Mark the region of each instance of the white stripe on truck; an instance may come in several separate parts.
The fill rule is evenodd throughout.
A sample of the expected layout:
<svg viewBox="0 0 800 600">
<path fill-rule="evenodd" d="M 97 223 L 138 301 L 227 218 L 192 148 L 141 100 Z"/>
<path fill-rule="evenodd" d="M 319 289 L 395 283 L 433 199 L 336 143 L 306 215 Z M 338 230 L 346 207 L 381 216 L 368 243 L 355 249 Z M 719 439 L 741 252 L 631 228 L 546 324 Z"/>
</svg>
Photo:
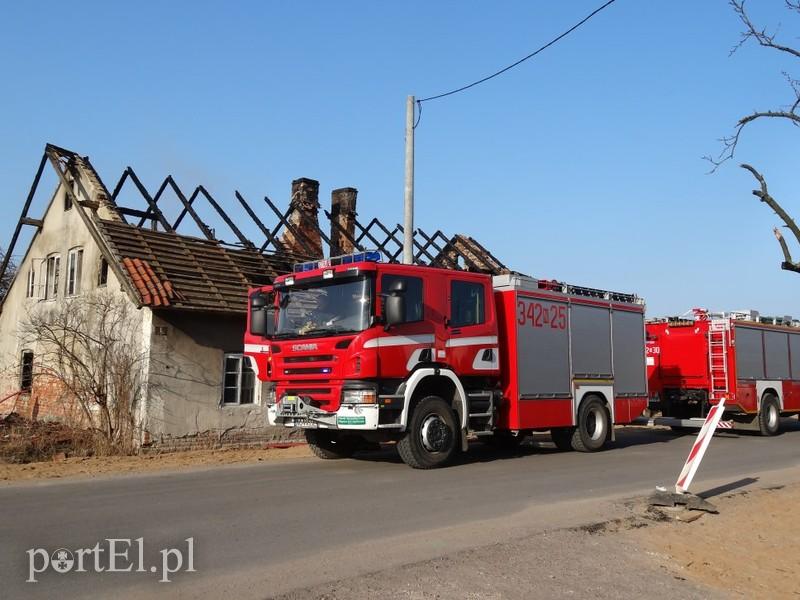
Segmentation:
<svg viewBox="0 0 800 600">
<path fill-rule="evenodd" d="M 499 339 L 495 336 L 480 336 L 476 337 L 471 337 L 453 338 L 446 341 L 446 347 L 459 347 L 477 345 L 497 344 Z"/>
<path fill-rule="evenodd" d="M 423 344 L 429 344 L 434 342 L 434 335 L 430 334 L 425 334 L 421 335 L 401 336 L 388 336 L 370 339 L 364 343 L 364 348 L 400 346 Z"/>
</svg>

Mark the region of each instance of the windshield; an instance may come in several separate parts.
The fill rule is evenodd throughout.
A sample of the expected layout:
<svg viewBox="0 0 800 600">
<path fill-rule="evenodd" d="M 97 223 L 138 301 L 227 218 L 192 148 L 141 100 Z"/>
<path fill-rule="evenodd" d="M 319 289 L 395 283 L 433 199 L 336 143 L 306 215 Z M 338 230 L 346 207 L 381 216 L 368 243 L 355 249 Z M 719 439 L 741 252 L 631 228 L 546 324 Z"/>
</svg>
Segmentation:
<svg viewBox="0 0 800 600">
<path fill-rule="evenodd" d="M 306 288 L 299 287 L 281 290 L 279 294 L 279 306 L 277 329 L 274 337 L 288 337 L 364 331 L 370 324 L 371 288 L 369 279 L 363 277 L 346 281 L 325 283 Z"/>
</svg>

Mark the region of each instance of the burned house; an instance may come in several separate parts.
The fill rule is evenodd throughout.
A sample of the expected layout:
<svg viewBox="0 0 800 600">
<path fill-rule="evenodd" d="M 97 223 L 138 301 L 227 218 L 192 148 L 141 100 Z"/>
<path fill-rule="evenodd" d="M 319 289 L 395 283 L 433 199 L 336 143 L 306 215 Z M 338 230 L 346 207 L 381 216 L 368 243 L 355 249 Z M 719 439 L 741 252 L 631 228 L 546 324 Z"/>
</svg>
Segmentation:
<svg viewBox="0 0 800 600">
<path fill-rule="evenodd" d="M 86 156 L 48 144 L 5 257 L 10 257 L 24 227 L 35 229 L 28 247 L 18 264 L 17 274 L 0 306 L 0 415 L 15 412 L 31 418 L 67 418 L 76 411 L 68 385 L 53 385 L 52 370 L 35 339 L 23 334 L 32 314 L 78 307 L 93 294 L 104 294 L 131 309 L 125 323 L 134 333 L 133 344 L 142 358 L 141 401 L 135 406 L 138 442 L 168 442 L 204 434 L 234 440 L 262 440 L 272 435 L 262 410 L 260 385 L 243 353 L 247 292 L 250 287 L 269 283 L 275 276 L 290 271 L 295 262 L 367 249 L 379 249 L 388 261 L 398 261 L 402 253 L 402 226 L 388 227 L 375 218 L 363 226 L 356 216 L 357 191 L 352 187 L 332 191 L 331 208 L 319 214 L 319 183 L 310 179 L 293 180 L 288 208 L 282 211 L 268 197 L 259 211 L 237 191 L 233 200 L 264 238 L 259 245 L 248 239 L 219 201 L 200 184 L 188 195 L 169 175 L 155 192 L 148 191 L 129 166 L 110 192 Z M 506 268 L 472 238 L 415 231 L 415 261 L 449 268 L 498 273 Z M 43 172 L 49 166 L 57 175 L 57 185 L 40 219 L 28 215 Z M 201 218 L 202 211 L 209 211 L 225 224 L 235 242 L 224 242 Z M 169 192 L 177 198 L 181 212 L 170 221 L 158 203 Z M 141 208 L 120 205 L 122 188 L 141 196 Z M 201 235 L 178 233 L 187 222 Z"/>
</svg>

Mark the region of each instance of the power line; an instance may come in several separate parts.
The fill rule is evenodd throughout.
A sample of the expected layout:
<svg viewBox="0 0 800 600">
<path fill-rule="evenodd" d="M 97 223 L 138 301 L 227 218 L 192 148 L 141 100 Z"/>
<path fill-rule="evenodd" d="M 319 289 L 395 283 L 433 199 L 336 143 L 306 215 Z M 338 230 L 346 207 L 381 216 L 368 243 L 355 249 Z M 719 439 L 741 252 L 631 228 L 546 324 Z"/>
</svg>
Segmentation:
<svg viewBox="0 0 800 600">
<path fill-rule="evenodd" d="M 528 55 L 508 66 L 492 74 L 462 87 L 440 94 L 417 100 L 417 104 L 421 112 L 421 103 L 424 102 L 438 99 L 464 91 L 494 78 L 510 70 L 533 57 L 559 41 L 580 27 L 597 14 L 615 2 L 617 0 L 609 0 L 604 4 L 596 9 L 576 24 L 558 36 Z"/>
</svg>

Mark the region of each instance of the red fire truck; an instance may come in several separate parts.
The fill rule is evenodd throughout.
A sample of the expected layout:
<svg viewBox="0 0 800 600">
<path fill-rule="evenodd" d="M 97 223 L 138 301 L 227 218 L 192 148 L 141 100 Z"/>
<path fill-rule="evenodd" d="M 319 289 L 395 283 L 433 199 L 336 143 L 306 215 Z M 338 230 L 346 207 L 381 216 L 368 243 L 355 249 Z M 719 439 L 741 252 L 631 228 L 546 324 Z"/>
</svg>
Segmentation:
<svg viewBox="0 0 800 600">
<path fill-rule="evenodd" d="M 557 448 L 595 452 L 614 436 L 612 424 L 632 422 L 647 406 L 645 359 L 644 304 L 637 296 L 540 280 L 516 274 L 496 276 L 420 266 L 381 263 L 378 252 L 297 265 L 293 274 L 278 277 L 271 286 L 251 290 L 245 348 L 260 379 L 272 384 L 266 403 L 270 424 L 302 428 L 312 449 L 320 458 L 348 457 L 364 444 L 395 440 L 402 459 L 414 468 L 431 468 L 445 463 L 456 451 L 466 450 L 468 436 L 479 436 L 499 444 L 513 444 L 532 431 L 550 431 Z"/>
<path fill-rule="evenodd" d="M 759 430 L 763 435 L 773 435 L 779 431 L 780 417 L 800 413 L 800 322 L 787 318 L 763 318 L 754 311 L 712 314 L 697 308 L 689 318 L 654 319 L 647 322 L 647 368 L 650 393 L 665 419 L 659 422 L 678 428 L 698 426 L 708 409 L 722 397 L 726 397 L 725 419 L 730 428 Z"/>
</svg>

